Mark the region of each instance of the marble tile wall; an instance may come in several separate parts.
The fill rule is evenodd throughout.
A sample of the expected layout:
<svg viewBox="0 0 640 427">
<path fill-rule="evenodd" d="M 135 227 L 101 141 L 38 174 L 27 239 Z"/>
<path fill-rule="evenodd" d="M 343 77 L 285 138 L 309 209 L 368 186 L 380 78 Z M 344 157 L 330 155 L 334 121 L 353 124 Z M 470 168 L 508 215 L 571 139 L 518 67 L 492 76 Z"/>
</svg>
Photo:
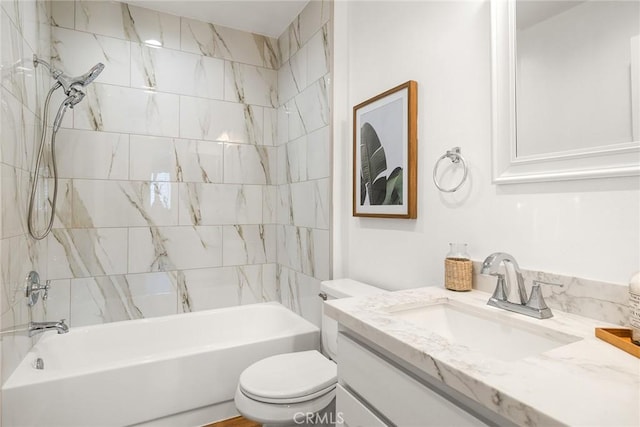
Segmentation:
<svg viewBox="0 0 640 427">
<path fill-rule="evenodd" d="M 28 310 L 23 295 L 24 278 L 30 270 L 36 269 L 47 275 L 47 247 L 45 242 L 38 242 L 27 237 L 26 218 L 27 204 L 30 186 L 30 170 L 34 160 L 35 140 L 41 130 L 40 113 L 46 89 L 40 74 L 40 69 L 34 71 L 33 58 L 34 53 L 48 61 L 50 42 L 47 7 L 45 2 L 33 0 L 1 0 L 0 5 L 0 66 L 1 74 L 0 97 L 0 302 L 0 330 L 5 331 L 0 336 L 0 383 L 7 379 L 15 367 L 33 344 L 33 340 L 27 337 L 24 332 L 14 333 L 7 332 L 25 326 L 31 320 L 42 320 L 44 313 L 40 310 Z"/>
<path fill-rule="evenodd" d="M 48 304 L 49 313 L 69 318 L 72 327 L 279 299 L 276 277 L 277 248 L 275 219 L 277 150 L 276 143 L 278 40 L 111 1 L 51 1 L 51 54 L 54 65 L 73 73 L 81 73 L 97 62 L 103 62 L 107 68 L 87 90 L 86 98 L 65 121 L 59 135 L 59 171 L 64 186 L 54 230 L 48 239 L 47 269 L 57 303 Z"/>
<path fill-rule="evenodd" d="M 279 38 L 278 43 L 282 62 L 277 74 L 279 105 L 277 112 L 277 206 L 276 210 L 278 271 L 277 276 L 282 299 L 313 321 L 319 322 L 321 314 L 317 296 L 321 280 L 330 279 L 330 165 L 331 142 L 330 131 L 330 69 L 331 1 L 311 1 Z"/>
<path fill-rule="evenodd" d="M 1 37 L 2 47 L 2 144 L 0 152 L 0 185 L 2 208 L 0 235 L 2 329 L 36 320 L 65 318 L 76 326 L 171 314 L 271 300 L 280 301 L 315 323 L 320 323 L 319 281 L 329 278 L 330 141 L 329 122 L 330 2 L 312 1 L 278 40 L 110 1 L 2 1 Z M 86 99 L 66 115 L 57 138 L 59 182 L 58 206 L 53 232 L 40 243 L 26 236 L 26 209 L 31 168 L 40 128 L 39 116 L 50 79 L 34 71 L 29 59 L 35 51 L 69 74 L 81 74 L 99 61 L 106 65 L 105 71 L 86 90 Z M 52 281 L 49 299 L 30 311 L 22 298 L 23 276 L 33 268 Z M 34 342 L 20 333 L 2 339 L 4 379 Z M 51 180 L 43 180 L 42 194 L 50 193 Z M 62 96 L 55 94 L 51 106 L 58 106 Z M 40 197 L 43 210 L 47 211 L 47 199 Z"/>
</svg>

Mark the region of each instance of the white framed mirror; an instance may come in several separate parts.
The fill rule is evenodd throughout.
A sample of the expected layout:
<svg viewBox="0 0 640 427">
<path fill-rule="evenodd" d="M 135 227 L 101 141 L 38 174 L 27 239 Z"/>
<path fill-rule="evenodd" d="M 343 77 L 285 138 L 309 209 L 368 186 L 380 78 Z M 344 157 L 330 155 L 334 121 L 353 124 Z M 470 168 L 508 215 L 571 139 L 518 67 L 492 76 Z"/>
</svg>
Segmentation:
<svg viewBox="0 0 640 427">
<path fill-rule="evenodd" d="M 500 184 L 640 175 L 640 1 L 569 0 L 491 0 L 492 28 L 492 116 L 493 182 Z"/>
</svg>

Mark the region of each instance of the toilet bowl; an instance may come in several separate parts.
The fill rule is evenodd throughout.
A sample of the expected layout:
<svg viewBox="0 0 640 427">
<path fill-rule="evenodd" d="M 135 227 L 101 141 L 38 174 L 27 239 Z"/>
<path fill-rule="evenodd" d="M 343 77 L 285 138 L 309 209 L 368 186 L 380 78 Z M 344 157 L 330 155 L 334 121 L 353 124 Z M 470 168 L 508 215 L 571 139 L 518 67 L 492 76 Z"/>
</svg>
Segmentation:
<svg viewBox="0 0 640 427">
<path fill-rule="evenodd" d="M 264 359 L 252 365 L 241 374 L 235 397 L 235 404 L 240 413 L 246 417 L 265 424 L 283 425 L 301 423 L 311 414 L 317 413 L 330 404 L 334 397 L 337 380 L 337 365 L 316 350 L 277 355 Z"/>
<path fill-rule="evenodd" d="M 236 407 L 245 418 L 267 425 L 331 425 L 334 418 L 331 412 L 337 381 L 337 365 L 332 359 L 336 357 L 338 327 L 336 322 L 323 314 L 321 335 L 323 348 L 327 356 L 315 350 L 275 355 L 256 362 L 243 371 L 240 376 L 234 399 Z M 349 279 L 340 279 L 321 283 L 322 298 L 330 299 L 370 295 L 386 291 Z"/>
</svg>

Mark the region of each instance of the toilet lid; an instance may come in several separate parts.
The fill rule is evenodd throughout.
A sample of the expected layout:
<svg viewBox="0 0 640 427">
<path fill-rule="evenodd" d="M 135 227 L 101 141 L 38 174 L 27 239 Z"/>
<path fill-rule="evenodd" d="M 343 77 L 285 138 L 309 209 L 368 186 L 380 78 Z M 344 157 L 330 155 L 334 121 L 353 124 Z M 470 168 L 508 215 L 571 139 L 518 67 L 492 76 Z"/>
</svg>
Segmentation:
<svg viewBox="0 0 640 427">
<path fill-rule="evenodd" d="M 337 380 L 337 371 L 336 364 L 325 357 L 316 350 L 282 354 L 269 357 L 255 363 L 243 371 L 239 380 L 239 386 L 246 395 L 260 401 L 270 402 L 299 400 L 303 397 L 313 398 L 317 395 L 321 395 L 335 387 Z"/>
</svg>

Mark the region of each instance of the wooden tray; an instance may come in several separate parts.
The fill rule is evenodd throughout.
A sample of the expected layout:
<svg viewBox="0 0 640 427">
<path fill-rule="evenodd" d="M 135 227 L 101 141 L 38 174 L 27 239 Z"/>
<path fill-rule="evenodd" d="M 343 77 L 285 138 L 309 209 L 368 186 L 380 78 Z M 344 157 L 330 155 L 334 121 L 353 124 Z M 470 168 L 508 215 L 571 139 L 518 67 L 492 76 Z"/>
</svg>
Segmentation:
<svg viewBox="0 0 640 427">
<path fill-rule="evenodd" d="M 615 346 L 630 354 L 634 355 L 635 357 L 640 358 L 640 347 L 631 341 L 631 329 L 615 328 L 595 328 L 595 336 L 605 341 L 610 344 Z"/>
</svg>

